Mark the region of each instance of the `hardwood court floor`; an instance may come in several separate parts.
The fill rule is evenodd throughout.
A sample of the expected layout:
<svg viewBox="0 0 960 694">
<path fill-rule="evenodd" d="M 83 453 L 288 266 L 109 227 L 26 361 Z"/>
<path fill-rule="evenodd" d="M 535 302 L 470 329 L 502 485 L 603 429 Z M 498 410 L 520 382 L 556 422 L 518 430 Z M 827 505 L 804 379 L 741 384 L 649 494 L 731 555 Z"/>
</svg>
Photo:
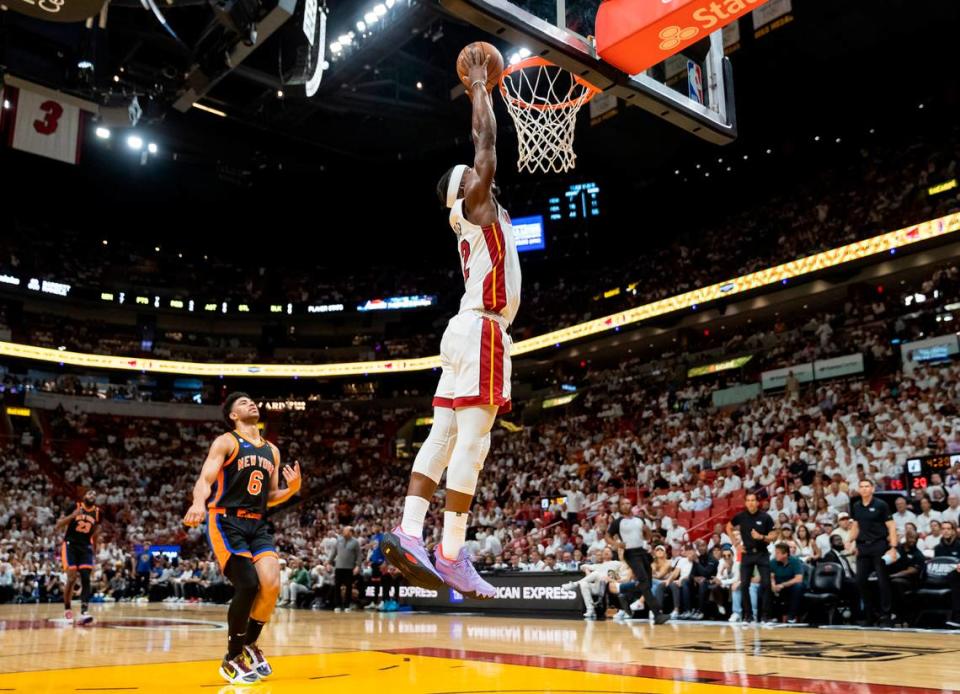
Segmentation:
<svg viewBox="0 0 960 694">
<path fill-rule="evenodd" d="M 297 692 L 417 694 L 565 692 L 656 694 L 728 694 L 734 692 L 812 692 L 846 694 L 926 694 L 932 692 L 960 692 L 960 633 L 938 633 L 739 627 L 674 623 L 655 628 L 643 621 L 626 624 L 461 615 L 350 613 L 278 610 L 274 622 L 267 626 L 260 642 L 275 668 L 274 677 L 251 688 L 227 687 L 215 671 L 225 648 L 225 607 L 150 605 L 94 605 L 97 622 L 91 627 L 63 626 L 59 606 L 0 606 L 0 692 L 130 691 L 135 692 L 234 692 L 247 688 L 252 694 Z"/>
</svg>

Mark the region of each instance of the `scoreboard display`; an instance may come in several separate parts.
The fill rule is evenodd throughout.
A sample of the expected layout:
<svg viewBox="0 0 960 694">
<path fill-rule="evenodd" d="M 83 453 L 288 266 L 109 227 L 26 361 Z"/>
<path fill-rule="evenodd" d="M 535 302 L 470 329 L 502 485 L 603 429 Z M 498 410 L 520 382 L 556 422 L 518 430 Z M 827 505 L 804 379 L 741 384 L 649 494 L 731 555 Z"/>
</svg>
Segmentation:
<svg viewBox="0 0 960 694">
<path fill-rule="evenodd" d="M 947 454 L 945 455 L 934 455 L 911 458 L 906 461 L 902 480 L 894 480 L 890 486 L 905 491 L 911 491 L 917 489 L 926 489 L 930 483 L 930 479 L 933 474 L 940 474 L 943 479 L 947 471 L 960 461 L 960 454 Z"/>
<path fill-rule="evenodd" d="M 548 209 L 549 219 L 553 221 L 570 220 L 582 220 L 600 216 L 599 194 L 601 189 L 595 182 L 570 184 L 562 197 L 558 196 L 548 198 Z"/>
</svg>

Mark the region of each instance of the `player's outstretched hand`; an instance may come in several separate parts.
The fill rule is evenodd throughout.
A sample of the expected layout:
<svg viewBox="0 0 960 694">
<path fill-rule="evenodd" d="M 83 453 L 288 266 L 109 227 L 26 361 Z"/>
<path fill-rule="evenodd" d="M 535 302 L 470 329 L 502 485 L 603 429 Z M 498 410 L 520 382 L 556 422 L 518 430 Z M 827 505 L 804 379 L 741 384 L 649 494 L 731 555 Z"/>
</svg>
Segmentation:
<svg viewBox="0 0 960 694">
<path fill-rule="evenodd" d="M 488 77 L 488 65 L 490 57 L 479 47 L 472 47 L 467 53 L 467 58 L 468 78 L 471 85 L 479 81 L 486 84 Z"/>
<path fill-rule="evenodd" d="M 300 488 L 302 479 L 299 463 L 297 460 L 292 468 L 288 466 L 283 467 L 282 473 L 288 485 L 288 488 L 297 490 Z"/>
<path fill-rule="evenodd" d="M 203 520 L 206 514 L 206 509 L 202 504 L 200 505 L 193 504 L 183 518 L 183 523 L 189 527 L 198 527 Z"/>
</svg>

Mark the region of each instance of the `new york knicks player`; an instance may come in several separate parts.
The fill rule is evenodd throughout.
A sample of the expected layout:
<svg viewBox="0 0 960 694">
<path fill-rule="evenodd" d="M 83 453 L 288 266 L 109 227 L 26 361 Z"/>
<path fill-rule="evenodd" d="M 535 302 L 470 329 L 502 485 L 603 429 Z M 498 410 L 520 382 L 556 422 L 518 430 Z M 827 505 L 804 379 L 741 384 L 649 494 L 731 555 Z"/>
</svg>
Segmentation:
<svg viewBox="0 0 960 694">
<path fill-rule="evenodd" d="M 81 614 L 76 623 L 87 624 L 94 620 L 88 613 L 88 608 L 91 591 L 91 572 L 94 566 L 95 551 L 94 546 L 95 537 L 99 534 L 100 511 L 96 504 L 96 493 L 92 490 L 87 490 L 81 501 L 77 502 L 74 510 L 68 515 L 60 518 L 55 525 L 56 532 L 66 529 L 65 537 L 61 547 L 61 557 L 64 571 L 68 574 L 64 593 L 65 617 L 66 621 L 74 621 L 71 605 L 78 574 L 81 582 Z"/>
<path fill-rule="evenodd" d="M 245 393 L 231 393 L 223 405 L 223 417 L 233 431 L 220 435 L 213 443 L 194 488 L 192 505 L 184 517 L 185 524 L 194 528 L 206 518 L 208 538 L 221 570 L 230 579 L 235 591 L 228 613 L 228 650 L 218 671 L 229 683 L 250 684 L 273 673 L 257 642 L 262 629 L 273 613 L 280 587 L 280 570 L 272 534 L 264 518 L 267 508 L 284 502 L 299 490 L 301 483 L 299 464 L 281 467 L 279 449 L 261 437 L 258 427 L 259 411 L 255 402 Z M 281 472 L 288 485 L 284 490 L 279 485 Z"/>
<path fill-rule="evenodd" d="M 495 198 L 496 126 L 491 97 L 486 88 L 488 59 L 481 49 L 467 51 L 469 94 L 472 101 L 472 134 L 475 150 L 474 166 L 456 165 L 443 176 L 437 188 L 438 195 L 449 211 L 449 222 L 457 238 L 465 289 L 459 312 L 448 324 L 441 341 L 442 372 L 434 400 L 434 423 L 414 462 L 400 526 L 383 536 L 384 556 L 414 585 L 435 590 L 445 583 L 465 595 L 476 598 L 494 598 L 496 589 L 477 575 L 464 545 L 469 510 L 480 473 L 490 446 L 490 432 L 498 413 L 510 411 L 510 338 L 507 331 L 520 305 L 521 273 L 510 218 Z M 432 497 L 446 468 L 446 499 L 442 537 L 431 562 L 422 539 L 424 520 Z"/>
</svg>

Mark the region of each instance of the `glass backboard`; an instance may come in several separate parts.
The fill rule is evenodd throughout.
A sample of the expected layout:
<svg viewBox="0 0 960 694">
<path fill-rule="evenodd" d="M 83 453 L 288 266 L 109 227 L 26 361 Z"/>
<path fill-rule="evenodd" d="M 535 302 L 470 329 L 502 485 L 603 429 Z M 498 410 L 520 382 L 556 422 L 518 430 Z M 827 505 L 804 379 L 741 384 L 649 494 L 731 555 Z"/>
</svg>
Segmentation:
<svg viewBox="0 0 960 694">
<path fill-rule="evenodd" d="M 627 103 L 638 106 L 706 140 L 719 144 L 725 144 L 734 140 L 737 134 L 731 65 L 724 55 L 722 33 L 718 31 L 680 53 L 640 74 L 628 75 L 606 63 L 597 55 L 593 40 L 595 16 L 601 0 L 438 0 L 447 10 L 515 47 L 516 51 L 530 51 L 580 76 L 605 92 L 612 93 Z M 512 55 L 508 50 L 503 56 L 509 61 Z"/>
</svg>

